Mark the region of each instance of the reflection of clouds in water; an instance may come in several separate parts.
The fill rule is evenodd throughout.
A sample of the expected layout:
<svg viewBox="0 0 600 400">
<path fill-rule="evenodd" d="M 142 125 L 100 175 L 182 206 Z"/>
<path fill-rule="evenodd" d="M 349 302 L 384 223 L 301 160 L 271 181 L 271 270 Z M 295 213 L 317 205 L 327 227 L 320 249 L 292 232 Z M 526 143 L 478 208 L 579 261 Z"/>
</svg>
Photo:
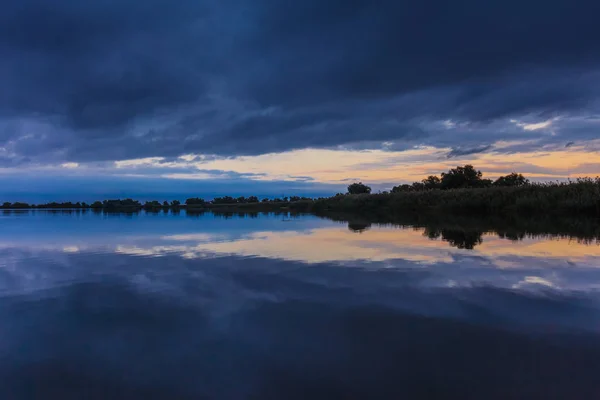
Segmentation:
<svg viewBox="0 0 600 400">
<path fill-rule="evenodd" d="M 178 248 L 174 246 L 173 247 L 167 246 L 155 246 L 148 248 L 142 248 L 135 246 L 124 246 L 118 245 L 114 251 L 119 254 L 124 254 L 136 256 L 155 257 L 161 256 L 169 252 L 177 251 Z M 179 248 L 183 250 L 185 248 L 181 247 Z"/>
<path fill-rule="evenodd" d="M 447 397 L 511 398 L 509 386 L 518 394 L 533 375 L 552 396 L 560 391 L 548 384 L 566 382 L 559 398 L 568 398 L 569 386 L 576 387 L 578 396 L 597 387 L 600 349 L 596 334 L 600 332 L 600 248 L 562 239 L 528 238 L 515 243 L 492 234 L 474 234 L 470 231 L 409 229 L 359 225 L 312 226 L 283 231 L 263 226 L 240 230 L 203 231 L 204 225 L 192 226 L 201 232 L 158 228 L 147 231 L 136 222 L 126 226 L 128 231 L 89 236 L 83 231 L 68 231 L 56 236 L 46 233 L 20 240 L 7 236 L 0 244 L 0 388 L 35 388 L 48 397 L 48 387 L 84 387 L 90 393 L 122 392 L 128 388 L 153 387 L 145 397 L 172 398 L 188 389 L 190 398 L 290 398 L 291 386 L 305 398 L 332 398 L 327 387 L 313 383 L 326 381 L 352 395 L 340 397 L 383 398 L 432 398 L 431 381 L 445 394 L 464 388 L 468 393 Z M 406 384 L 424 382 L 428 392 L 407 396 Z M 377 388 L 399 387 L 398 381 L 404 381 L 397 396 L 388 396 Z M 263 381 L 268 383 L 270 391 L 259 391 Z M 481 384 L 477 397 L 472 388 Z"/>
<path fill-rule="evenodd" d="M 339 388 L 353 398 L 441 398 L 490 397 L 509 398 L 534 377 L 543 388 L 537 391 L 568 399 L 570 386 L 581 396 L 597 388 L 600 322 L 600 246 L 542 238 L 511 242 L 496 235 L 444 230 L 429 233 L 439 238 L 431 241 L 422 229 L 402 229 L 354 224 L 351 231 L 344 225 L 276 231 L 264 226 L 240 231 L 225 230 L 195 232 L 175 229 L 147 231 L 136 222 L 127 226 L 129 231 L 87 237 L 84 231 L 55 236 L 48 234 L 0 241 L 0 389 L 35 388 L 42 398 L 70 387 L 84 387 L 88 393 L 118 393 L 110 398 L 172 398 L 181 393 L 183 398 L 290 398 L 290 392 L 301 393 L 300 398 L 334 398 L 328 388 Z M 428 390 L 413 396 L 407 394 L 407 385 L 424 383 Z M 144 396 L 124 396 L 140 388 L 151 388 Z M 386 389 L 401 387 L 397 396 L 390 396 Z M 78 398 L 82 396 L 56 395 L 52 398 Z M 432 382 L 441 390 L 431 395 Z"/>
<path fill-rule="evenodd" d="M 50 282 L 61 278 L 63 272 L 56 270 L 69 254 L 114 253 L 148 259 L 154 257 L 176 256 L 188 260 L 233 256 L 238 257 L 276 259 L 318 266 L 332 262 L 341 267 L 377 270 L 402 270 L 408 276 L 419 276 L 418 285 L 425 287 L 467 287 L 484 284 L 521 290 L 559 289 L 585 291 L 600 290 L 600 246 L 583 244 L 565 239 L 529 238 L 519 242 L 510 241 L 491 234 L 484 234 L 482 243 L 472 250 L 460 249 L 440 240 L 431 240 L 423 229 L 401 229 L 386 227 L 375 227 L 359 234 L 340 227 L 295 231 L 257 231 L 245 234 L 209 233 L 205 232 L 151 236 L 132 236 L 123 243 L 110 244 L 109 236 L 101 246 L 62 244 L 27 247 L 31 257 L 53 259 L 53 265 L 46 270 L 23 275 L 15 279 L 22 281 L 22 287 L 44 285 L 42 277 Z M 2 268 L 6 270 L 10 258 L 2 258 Z M 15 249 L 9 246 L 7 252 Z M 121 261 L 126 264 L 132 261 Z"/>
<path fill-rule="evenodd" d="M 196 251 L 208 251 L 217 253 L 276 258 L 314 263 L 340 261 L 364 260 L 369 261 L 381 261 L 399 258 L 415 262 L 430 263 L 450 260 L 447 249 L 423 237 L 408 230 L 371 230 L 358 235 L 348 230 L 334 229 L 316 229 L 311 231 L 298 233 L 293 231 L 283 233 L 267 232 L 254 233 L 240 240 L 227 242 L 207 243 L 196 247 Z"/>
<path fill-rule="evenodd" d="M 79 247 L 77 246 L 65 246 L 64 248 L 63 246 L 63 251 L 69 253 L 75 253 L 80 251 Z"/>
<path fill-rule="evenodd" d="M 26 249 L 30 257 L 54 259 L 63 259 L 69 255 L 80 255 L 113 253 L 144 258 L 175 256 L 188 260 L 233 256 L 238 257 L 276 259 L 318 266 L 330 263 L 345 267 L 375 270 L 394 269 L 404 271 L 406 276 L 420 276 L 419 285 L 430 287 L 466 287 L 483 284 L 522 290 L 537 290 L 545 288 L 588 291 L 600 289 L 600 245 L 588 245 L 567 239 L 545 238 L 527 238 L 518 242 L 504 239 L 492 233 L 483 234 L 481 243 L 469 251 L 464 243 L 472 243 L 471 236 L 457 231 L 429 231 L 419 228 L 399 228 L 376 226 L 358 233 L 339 225 L 334 227 L 283 231 L 219 232 L 198 232 L 194 233 L 145 235 L 135 234 L 114 237 L 106 236 L 100 241 L 85 244 L 85 236 L 73 242 L 5 243 L 0 248 L 9 253 L 17 249 Z M 11 258 L 3 258 L 0 264 L 5 271 Z M 36 281 L 34 272 L 29 281 Z M 446 237 L 452 244 L 440 239 Z"/>
<path fill-rule="evenodd" d="M 0 241 L 0 248 L 24 247 L 40 250 L 52 250 L 61 249 L 65 252 L 84 251 L 107 251 L 111 249 L 120 253 L 144 256 L 178 253 L 188 258 L 201 257 L 203 253 L 230 254 L 295 260 L 310 263 L 359 260 L 380 261 L 399 258 L 426 264 L 451 261 L 453 256 L 463 254 L 479 255 L 493 261 L 500 268 L 521 267 L 519 260 L 515 265 L 510 262 L 520 257 L 547 260 L 552 259 L 566 263 L 590 265 L 590 260 L 600 257 L 600 246 L 596 243 L 588 245 L 564 238 L 541 237 L 537 238 L 526 237 L 518 242 L 490 233 L 443 229 L 405 228 L 374 226 L 360 233 L 344 228 L 342 223 L 327 227 L 304 228 L 299 230 L 262 230 L 257 226 L 241 231 L 219 231 L 175 233 L 145 232 L 143 227 L 137 227 L 137 222 L 127 226 L 134 230 L 110 234 L 89 236 L 84 232 L 77 231 L 69 235 L 44 235 L 18 240 L 8 237 Z"/>
<path fill-rule="evenodd" d="M 526 276 L 523 280 L 514 285 L 513 284 L 513 288 L 520 288 L 529 285 L 539 285 L 548 287 L 552 288 L 556 288 L 555 284 L 548 280 L 537 276 Z"/>
<path fill-rule="evenodd" d="M 190 234 L 185 234 L 165 235 L 160 238 L 167 241 L 186 241 L 207 242 L 221 240 L 225 240 L 231 237 L 225 234 L 201 233 L 194 233 Z"/>
<path fill-rule="evenodd" d="M 328 241 L 320 234 L 297 235 L 290 233 L 273 237 L 265 233 L 258 233 L 247 238 L 229 242 L 208 243 L 196 245 L 155 246 L 151 248 L 120 248 L 119 253 L 137 256 L 153 256 L 178 255 L 187 259 L 234 256 L 257 257 L 301 262 L 318 267 L 325 263 L 333 263 L 341 268 L 369 269 L 374 271 L 397 270 L 409 275 L 423 274 L 418 285 L 430 287 L 445 287 L 450 281 L 452 287 L 467 287 L 484 284 L 498 287 L 531 290 L 548 288 L 583 291 L 600 290 L 600 271 L 594 257 L 582 258 L 576 267 L 561 258 L 541 258 L 537 256 L 485 255 L 476 251 L 466 252 L 433 245 L 429 241 L 425 241 L 426 246 L 420 247 L 412 243 L 393 245 L 375 241 L 373 249 L 366 246 L 371 242 Z"/>
<path fill-rule="evenodd" d="M 562 324 L 566 326 L 587 326 L 594 321 L 599 323 L 597 298 L 587 291 L 586 282 L 598 282 L 598 270 L 535 271 L 525 270 L 502 270 L 481 266 L 479 258 L 463 257 L 460 263 L 439 263 L 423 267 L 410 261 L 396 260 L 383 262 L 339 264 L 325 263 L 308 265 L 304 263 L 271 259 L 223 256 L 189 260 L 169 253 L 159 258 L 109 253 L 86 254 L 50 252 L 43 257 L 23 251 L 15 255 L 13 268 L 0 268 L 0 292 L 4 298 L 26 295 L 40 297 L 54 296 L 54 291 L 83 283 L 125 287 L 145 295 L 158 295 L 171 301 L 189 303 L 202 308 L 218 322 L 226 325 L 229 316 L 265 301 L 277 303 L 295 301 L 334 304 L 345 307 L 376 305 L 424 315 L 458 318 L 477 318 L 487 314 L 487 319 L 504 323 L 509 320 L 519 325 Z M 552 308 L 557 301 L 562 307 Z"/>
<path fill-rule="evenodd" d="M 536 239 L 528 238 L 518 242 L 507 240 L 492 234 L 485 234 L 481 243 L 466 253 L 463 245 L 449 246 L 445 241 L 433 240 L 423 233 L 423 229 L 400 229 L 380 227 L 357 234 L 344 229 L 324 228 L 299 232 L 295 231 L 275 232 L 255 232 L 233 239 L 206 240 L 201 243 L 196 243 L 187 235 L 182 236 L 176 235 L 163 238 L 186 243 L 182 245 L 161 246 L 168 252 L 185 252 L 188 258 L 206 252 L 285 259 L 311 263 L 360 260 L 379 261 L 394 259 L 401 259 L 428 264 L 451 261 L 460 254 L 478 255 L 484 261 L 494 264 L 499 268 L 523 267 L 522 262 L 527 262 L 531 268 L 537 263 L 532 259 L 540 259 L 540 266 L 549 262 L 556 266 L 578 264 L 591 267 L 597 264 L 596 260 L 600 258 L 600 246 L 596 244 L 588 245 L 567 239 L 545 238 Z M 159 246 L 152 246 L 153 255 L 161 252 Z M 454 243 L 459 239 L 453 236 Z"/>
<path fill-rule="evenodd" d="M 30 387 L 40 395 L 2 398 L 48 398 L 84 398 L 91 393 L 103 393 L 99 398 L 221 398 L 234 399 L 431 398 L 433 384 L 437 389 L 433 398 L 521 398 L 510 394 L 522 393 L 524 381 L 529 382 L 527 390 L 549 395 L 535 398 L 566 398 L 572 387 L 586 399 L 597 386 L 600 349 L 593 331 L 598 314 L 583 297 L 535 296 L 490 288 L 466 288 L 422 292 L 403 286 L 399 275 L 352 269 L 299 267 L 293 263 L 274 260 L 217 258 L 210 264 L 187 261 L 177 257 L 143 259 L 112 254 L 89 265 L 129 258 L 130 273 L 105 277 L 102 281 L 84 281 L 46 291 L 43 296 L 15 298 L 2 302 L 0 333 L 0 393 L 8 387 L 20 394 Z M 561 336 L 567 330 L 578 334 Z"/>
</svg>

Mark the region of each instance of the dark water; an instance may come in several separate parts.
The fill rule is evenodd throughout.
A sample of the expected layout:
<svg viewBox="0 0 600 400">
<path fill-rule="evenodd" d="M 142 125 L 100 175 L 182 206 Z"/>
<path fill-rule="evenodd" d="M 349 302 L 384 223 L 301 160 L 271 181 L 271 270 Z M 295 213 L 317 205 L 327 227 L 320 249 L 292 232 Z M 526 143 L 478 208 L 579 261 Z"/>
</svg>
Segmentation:
<svg viewBox="0 0 600 400">
<path fill-rule="evenodd" d="M 170 214 L 114 215 L 34 211 L 0 213 L 0 399 L 8 399 L 460 399 L 600 399 L 600 247 L 595 239 L 552 235 L 503 235 L 454 229 L 404 228 L 337 222 L 310 216 L 229 216 Z"/>
</svg>

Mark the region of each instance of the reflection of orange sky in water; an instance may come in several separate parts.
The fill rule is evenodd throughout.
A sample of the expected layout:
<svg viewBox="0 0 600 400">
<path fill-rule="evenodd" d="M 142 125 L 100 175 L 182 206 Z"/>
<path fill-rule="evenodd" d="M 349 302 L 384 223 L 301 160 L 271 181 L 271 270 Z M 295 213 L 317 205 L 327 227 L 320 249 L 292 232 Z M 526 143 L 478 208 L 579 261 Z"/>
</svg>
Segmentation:
<svg viewBox="0 0 600 400">
<path fill-rule="evenodd" d="M 572 261 L 585 259 L 587 257 L 600 257 L 600 244 L 596 242 L 587 245 L 579 242 L 575 239 L 561 238 L 526 238 L 521 241 L 510 241 L 498 238 L 495 234 L 484 235 L 483 243 L 474 250 L 483 255 L 494 257 L 505 255 L 513 255 L 525 257 L 562 258 L 567 258 Z"/>
<path fill-rule="evenodd" d="M 191 258 L 206 252 L 275 258 L 313 263 L 332 261 L 344 261 L 359 260 L 382 261 L 390 259 L 403 259 L 420 263 L 452 262 L 451 255 L 459 253 L 486 257 L 492 259 L 505 256 L 534 257 L 549 259 L 563 259 L 573 262 L 582 262 L 591 258 L 600 258 L 600 245 L 596 244 L 586 245 L 575 240 L 542 238 L 536 239 L 527 238 L 518 242 L 500 238 L 493 234 L 484 234 L 482 244 L 476 246 L 474 250 L 461 250 L 450 246 L 447 242 L 440 240 L 432 240 L 423 235 L 423 229 L 399 229 L 388 227 L 375 227 L 362 233 L 352 232 L 340 226 L 340 228 L 328 228 L 299 232 L 292 231 L 282 232 L 257 232 L 237 240 L 210 242 L 187 246 L 160 246 L 163 250 L 170 249 Z M 167 240 L 193 241 L 193 236 L 179 235 L 163 237 Z M 498 266 L 508 267 L 514 264 L 499 261 Z"/>
<path fill-rule="evenodd" d="M 297 260 L 312 263 L 332 261 L 361 260 L 381 261 L 394 258 L 399 258 L 419 262 L 431 262 L 452 261 L 446 250 L 440 251 L 439 243 L 430 240 L 417 233 L 406 230 L 373 230 L 360 234 L 342 229 L 318 229 L 307 232 L 267 232 L 255 233 L 244 239 L 228 242 L 207 243 L 197 246 L 195 250 L 250 256 L 257 256 L 290 260 Z"/>
</svg>

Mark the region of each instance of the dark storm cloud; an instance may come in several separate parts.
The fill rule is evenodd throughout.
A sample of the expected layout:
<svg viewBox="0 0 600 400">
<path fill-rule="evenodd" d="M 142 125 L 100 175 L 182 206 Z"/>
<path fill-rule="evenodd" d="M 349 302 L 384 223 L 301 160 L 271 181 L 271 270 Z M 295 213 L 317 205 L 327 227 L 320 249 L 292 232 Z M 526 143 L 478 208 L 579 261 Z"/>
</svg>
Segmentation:
<svg viewBox="0 0 600 400">
<path fill-rule="evenodd" d="M 462 81 L 502 75 L 505 71 L 529 64 L 544 66 L 560 66 L 598 61 L 588 50 L 600 48 L 597 38 L 600 32 L 594 14 L 600 10 L 597 2 L 586 0 L 577 2 L 577 6 L 562 0 L 520 2 L 516 0 L 483 2 L 471 0 L 449 2 L 436 0 L 417 2 L 389 0 L 378 1 L 358 0 L 309 1 L 290 4 L 274 0 L 266 0 L 260 23 L 265 28 L 259 31 L 260 47 L 266 42 L 279 67 L 287 71 L 286 85 L 267 85 L 272 78 L 266 74 L 264 82 L 259 82 L 261 97 L 270 98 L 270 102 L 281 101 L 282 91 L 291 95 L 285 97 L 289 102 L 296 103 L 301 99 L 311 102 L 320 93 L 336 101 L 340 96 L 366 98 L 455 84 Z M 475 85 L 466 96 L 482 95 L 485 87 Z"/>
<path fill-rule="evenodd" d="M 254 154 L 310 147 L 360 146 L 364 143 L 391 141 L 407 145 L 449 143 L 451 147 L 483 148 L 505 132 L 494 130 L 500 118 L 525 116 L 544 119 L 557 115 L 593 115 L 600 89 L 600 26 L 596 20 L 600 3 L 590 0 L 515 1 L 431 0 L 425 2 L 348 0 L 285 2 L 275 0 L 133 1 L 100 0 L 91 3 L 72 0 L 25 0 L 1 4 L 0 21 L 0 148 L 9 149 L 3 159 L 45 162 L 119 159 L 199 153 L 227 155 Z M 587 123 L 570 130 L 567 125 L 556 136 L 556 141 L 586 140 L 594 134 Z M 479 125 L 475 131 L 456 126 L 451 129 L 433 129 L 432 123 L 448 119 Z M 530 138 L 532 133 L 520 132 L 510 138 Z"/>
</svg>

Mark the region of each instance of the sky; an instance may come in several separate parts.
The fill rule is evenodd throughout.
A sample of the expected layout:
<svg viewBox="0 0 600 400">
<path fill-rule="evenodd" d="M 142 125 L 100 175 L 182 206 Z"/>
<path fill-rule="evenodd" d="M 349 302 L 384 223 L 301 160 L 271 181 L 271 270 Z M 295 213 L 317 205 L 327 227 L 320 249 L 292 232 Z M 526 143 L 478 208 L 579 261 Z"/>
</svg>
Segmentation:
<svg viewBox="0 0 600 400">
<path fill-rule="evenodd" d="M 310 0 L 290 2 L 278 0 L 97 0 L 89 3 L 76 0 L 25 0 L 0 2 L 0 197 L 4 200 L 88 200 L 100 196 L 131 196 L 135 197 L 239 194 L 273 196 L 297 194 L 325 195 L 344 190 L 348 183 L 361 180 L 381 191 L 471 162 L 490 179 L 516 170 L 534 180 L 555 180 L 600 175 L 600 23 L 600 3 L 594 0 L 492 0 L 488 1 Z"/>
</svg>

